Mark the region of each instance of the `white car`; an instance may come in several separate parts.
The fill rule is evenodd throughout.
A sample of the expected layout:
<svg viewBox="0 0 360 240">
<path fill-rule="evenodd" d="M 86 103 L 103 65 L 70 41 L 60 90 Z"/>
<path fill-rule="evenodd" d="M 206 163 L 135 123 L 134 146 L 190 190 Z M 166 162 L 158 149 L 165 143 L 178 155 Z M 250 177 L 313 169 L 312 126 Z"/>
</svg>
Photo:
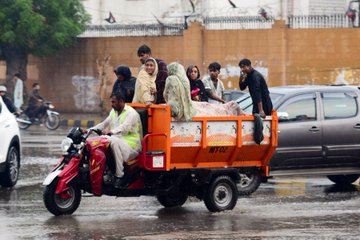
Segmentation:
<svg viewBox="0 0 360 240">
<path fill-rule="evenodd" d="M 20 134 L 19 128 L 15 117 L 8 109 L 4 103 L 1 96 L 0 99 L 0 160 L 0 185 L 4 187 L 10 187 L 14 186 L 17 182 L 19 176 L 20 160 L 20 151 L 21 147 Z"/>
</svg>

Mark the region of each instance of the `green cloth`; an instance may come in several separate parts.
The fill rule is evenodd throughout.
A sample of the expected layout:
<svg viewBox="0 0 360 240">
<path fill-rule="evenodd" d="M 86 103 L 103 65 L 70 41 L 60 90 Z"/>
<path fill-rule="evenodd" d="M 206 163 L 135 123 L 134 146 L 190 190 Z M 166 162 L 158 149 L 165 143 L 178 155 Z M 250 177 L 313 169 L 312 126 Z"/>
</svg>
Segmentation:
<svg viewBox="0 0 360 240">
<path fill-rule="evenodd" d="M 196 115 L 196 111 L 191 100 L 190 89 L 190 85 L 184 67 L 180 64 L 176 62 L 171 62 L 173 63 L 168 64 L 168 77 L 167 77 L 164 91 L 163 95 L 167 104 L 171 105 L 171 109 L 172 115 L 176 120 L 180 120 L 191 121 L 192 117 Z"/>
</svg>

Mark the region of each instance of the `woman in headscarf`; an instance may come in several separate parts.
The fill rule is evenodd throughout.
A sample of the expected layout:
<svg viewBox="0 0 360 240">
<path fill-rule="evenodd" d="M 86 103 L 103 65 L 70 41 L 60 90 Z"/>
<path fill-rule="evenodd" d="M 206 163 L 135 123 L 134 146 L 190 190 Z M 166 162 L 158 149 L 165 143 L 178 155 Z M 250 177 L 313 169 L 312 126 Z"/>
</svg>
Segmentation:
<svg viewBox="0 0 360 240">
<path fill-rule="evenodd" d="M 180 64 L 176 62 L 173 62 L 168 65 L 168 77 L 166 81 L 164 92 L 164 97 L 167 104 L 171 105 L 171 110 L 172 116 L 176 120 L 184 121 L 189 121 L 195 116 L 214 116 L 239 115 L 243 115 L 243 113 L 239 106 L 236 102 L 232 101 L 226 103 L 221 105 L 217 105 L 211 104 L 207 102 L 199 102 L 191 100 L 190 89 L 190 84 L 185 71 L 184 67 Z"/>
<path fill-rule="evenodd" d="M 121 92 L 122 96 L 124 96 L 125 102 L 127 103 L 131 103 L 133 99 L 136 80 L 136 78 L 132 76 L 131 71 L 129 67 L 124 65 L 121 65 L 115 68 L 114 72 L 117 77 L 117 78 L 113 86 L 112 93 L 112 94 L 116 94 L 117 92 Z"/>
<path fill-rule="evenodd" d="M 164 91 L 163 95 L 167 104 L 171 105 L 171 109 L 172 115 L 176 120 L 184 120 L 189 121 L 197 113 L 192 103 L 190 95 L 190 84 L 188 80 L 183 66 L 178 63 L 174 62 L 167 65 L 168 71 L 168 77 L 167 77 Z"/>
<path fill-rule="evenodd" d="M 203 101 L 207 102 L 208 101 L 208 97 L 203 83 L 201 79 L 200 78 L 200 72 L 198 67 L 194 65 L 190 65 L 187 69 L 186 73 L 187 77 L 188 78 L 190 83 L 191 97 L 193 101 Z"/>
<path fill-rule="evenodd" d="M 135 86 L 135 90 L 134 97 L 132 102 L 135 103 L 144 103 L 147 105 L 149 105 L 156 102 L 156 86 L 155 82 L 158 71 L 158 67 L 155 59 L 153 58 L 150 58 L 146 59 L 144 68 L 141 69 L 138 75 Z"/>
</svg>

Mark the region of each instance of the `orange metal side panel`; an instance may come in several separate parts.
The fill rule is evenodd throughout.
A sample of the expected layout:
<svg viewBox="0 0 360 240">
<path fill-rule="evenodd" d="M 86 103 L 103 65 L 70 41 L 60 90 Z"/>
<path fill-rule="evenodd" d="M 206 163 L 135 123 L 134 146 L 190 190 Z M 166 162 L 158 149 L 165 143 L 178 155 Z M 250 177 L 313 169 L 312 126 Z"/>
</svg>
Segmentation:
<svg viewBox="0 0 360 240">
<path fill-rule="evenodd" d="M 133 108 L 148 109 L 148 133 L 165 133 L 166 136 L 155 136 L 148 139 L 147 144 L 147 151 L 164 151 L 166 157 L 165 162 L 166 170 L 170 170 L 171 165 L 170 161 L 171 157 L 171 153 L 170 149 L 171 147 L 169 135 L 170 135 L 171 112 L 170 105 L 160 104 L 157 105 L 153 104 L 148 107 L 145 106 L 145 104 L 130 104 Z"/>
<path fill-rule="evenodd" d="M 148 133 L 165 133 L 166 137 L 162 136 L 154 137 L 148 140 L 148 150 L 163 150 L 166 154 L 166 170 L 177 168 L 214 168 L 237 167 L 259 167 L 263 168 L 264 174 L 268 176 L 268 164 L 274 152 L 277 145 L 277 131 L 278 121 L 276 111 L 275 111 L 263 121 L 264 125 L 263 133 L 265 138 L 259 146 L 253 140 L 253 130 L 254 118 L 252 115 L 246 116 L 216 116 L 194 117 L 190 122 L 180 122 L 172 121 L 170 107 L 169 105 L 151 105 L 148 109 Z M 144 105 L 131 105 L 135 107 L 144 107 Z"/>
</svg>

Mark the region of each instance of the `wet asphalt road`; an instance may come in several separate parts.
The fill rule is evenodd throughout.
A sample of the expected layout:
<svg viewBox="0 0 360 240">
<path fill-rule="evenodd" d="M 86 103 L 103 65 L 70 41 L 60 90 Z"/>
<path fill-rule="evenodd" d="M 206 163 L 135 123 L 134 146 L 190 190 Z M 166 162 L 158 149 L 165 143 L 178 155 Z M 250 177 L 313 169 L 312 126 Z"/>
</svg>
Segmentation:
<svg viewBox="0 0 360 240">
<path fill-rule="evenodd" d="M 124 198 L 83 196 L 80 206 L 72 216 L 54 217 L 45 208 L 42 199 L 42 181 L 57 162 L 60 155 L 60 141 L 66 134 L 67 129 L 60 129 L 54 132 L 40 127 L 31 127 L 26 131 L 22 131 L 23 152 L 20 180 L 14 189 L 6 189 L 0 188 L 0 239 L 157 239 L 295 239 L 360 239 L 360 186 L 352 185 L 346 188 L 339 188 L 325 178 L 286 177 L 270 179 L 268 183 L 261 185 L 257 192 L 248 197 L 240 197 L 234 210 L 220 213 L 210 213 L 202 202 L 191 198 L 181 208 L 165 209 L 158 203 L 154 197 L 134 197 Z"/>
</svg>

